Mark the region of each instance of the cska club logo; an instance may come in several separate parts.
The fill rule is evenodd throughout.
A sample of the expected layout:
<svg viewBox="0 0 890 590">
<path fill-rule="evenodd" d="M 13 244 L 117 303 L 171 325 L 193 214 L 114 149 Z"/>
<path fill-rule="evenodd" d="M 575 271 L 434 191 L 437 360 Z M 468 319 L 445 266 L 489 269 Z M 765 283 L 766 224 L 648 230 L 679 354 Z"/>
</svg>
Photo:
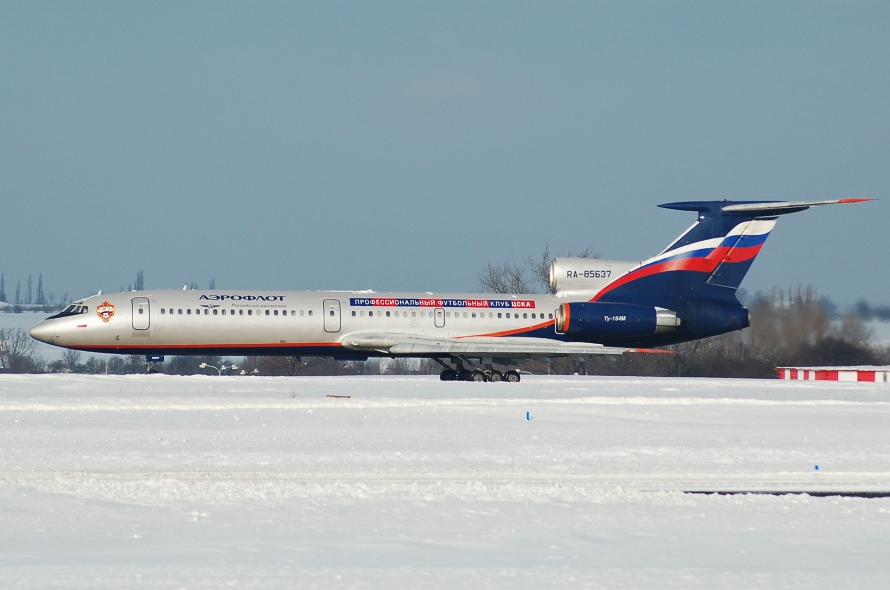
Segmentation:
<svg viewBox="0 0 890 590">
<path fill-rule="evenodd" d="M 97 315 L 101 318 L 103 322 L 107 322 L 111 320 L 114 315 L 115 311 L 115 306 L 109 302 L 107 300 L 97 307 Z"/>
</svg>

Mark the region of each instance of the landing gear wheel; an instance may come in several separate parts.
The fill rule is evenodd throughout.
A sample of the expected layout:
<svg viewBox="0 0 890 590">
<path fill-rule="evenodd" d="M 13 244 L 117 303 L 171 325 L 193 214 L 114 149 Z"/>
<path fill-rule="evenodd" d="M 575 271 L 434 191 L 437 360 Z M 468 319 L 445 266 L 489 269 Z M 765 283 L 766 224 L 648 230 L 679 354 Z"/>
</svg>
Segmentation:
<svg viewBox="0 0 890 590">
<path fill-rule="evenodd" d="M 471 380 L 475 382 L 486 382 L 486 377 L 485 372 L 478 370 L 472 372 L 471 376 Z"/>
<path fill-rule="evenodd" d="M 440 380 L 445 381 L 453 381 L 457 380 L 458 376 L 458 372 L 452 369 L 446 369 L 440 373 Z"/>
<path fill-rule="evenodd" d="M 488 380 L 491 382 L 498 382 L 502 381 L 504 377 L 503 374 L 495 370 L 491 370 L 488 375 Z"/>
<path fill-rule="evenodd" d="M 517 371 L 511 370 L 504 373 L 504 379 L 508 382 L 512 383 L 516 383 L 520 381 L 520 375 Z"/>
<path fill-rule="evenodd" d="M 472 373 L 468 370 L 463 369 L 465 370 L 460 370 L 458 373 L 457 380 L 464 381 L 470 381 L 472 376 Z"/>
</svg>

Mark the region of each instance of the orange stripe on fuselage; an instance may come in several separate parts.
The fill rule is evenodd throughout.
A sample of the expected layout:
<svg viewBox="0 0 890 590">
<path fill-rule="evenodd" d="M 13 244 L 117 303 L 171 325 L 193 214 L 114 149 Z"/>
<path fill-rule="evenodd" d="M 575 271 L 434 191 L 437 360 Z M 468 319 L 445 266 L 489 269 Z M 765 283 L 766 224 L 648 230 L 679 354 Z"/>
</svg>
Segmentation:
<svg viewBox="0 0 890 590">
<path fill-rule="evenodd" d="M 554 324 L 556 320 L 549 320 L 545 322 L 527 327 L 504 331 L 492 333 L 479 334 L 463 336 L 456 336 L 455 339 L 471 338 L 478 337 L 499 337 L 510 336 L 518 334 L 527 333 L 536 330 L 546 328 Z"/>
</svg>

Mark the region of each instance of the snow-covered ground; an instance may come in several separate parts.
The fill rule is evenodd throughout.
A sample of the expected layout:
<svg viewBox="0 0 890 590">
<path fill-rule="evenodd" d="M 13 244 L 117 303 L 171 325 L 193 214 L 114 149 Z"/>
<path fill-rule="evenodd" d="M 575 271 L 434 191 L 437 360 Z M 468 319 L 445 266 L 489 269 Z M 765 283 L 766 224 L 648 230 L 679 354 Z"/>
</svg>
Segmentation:
<svg viewBox="0 0 890 590">
<path fill-rule="evenodd" d="M 0 375 L 0 588 L 114 588 L 140 585 L 167 588 L 488 588 L 753 588 L 886 588 L 890 582 L 890 499 L 793 495 L 697 495 L 683 491 L 890 491 L 890 388 L 885 384 L 575 377 L 525 377 L 520 384 L 441 383 L 433 377 L 309 378 L 36 375 Z"/>
</svg>

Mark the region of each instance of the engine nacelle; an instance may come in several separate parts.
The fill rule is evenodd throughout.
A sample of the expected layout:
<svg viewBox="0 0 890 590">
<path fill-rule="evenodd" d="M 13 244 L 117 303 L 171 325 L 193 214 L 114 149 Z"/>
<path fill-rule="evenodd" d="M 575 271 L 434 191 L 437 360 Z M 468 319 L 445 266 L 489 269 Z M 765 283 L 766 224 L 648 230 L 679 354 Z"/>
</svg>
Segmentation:
<svg viewBox="0 0 890 590">
<path fill-rule="evenodd" d="M 557 312 L 556 331 L 575 337 L 642 337 L 675 330 L 681 323 L 675 312 L 666 309 L 621 303 L 576 302 L 561 304 Z"/>
<path fill-rule="evenodd" d="M 639 262 L 614 261 L 591 258 L 554 258 L 550 266 L 550 285 L 553 292 L 566 293 L 593 293 L 600 290 L 639 264 Z"/>
</svg>

